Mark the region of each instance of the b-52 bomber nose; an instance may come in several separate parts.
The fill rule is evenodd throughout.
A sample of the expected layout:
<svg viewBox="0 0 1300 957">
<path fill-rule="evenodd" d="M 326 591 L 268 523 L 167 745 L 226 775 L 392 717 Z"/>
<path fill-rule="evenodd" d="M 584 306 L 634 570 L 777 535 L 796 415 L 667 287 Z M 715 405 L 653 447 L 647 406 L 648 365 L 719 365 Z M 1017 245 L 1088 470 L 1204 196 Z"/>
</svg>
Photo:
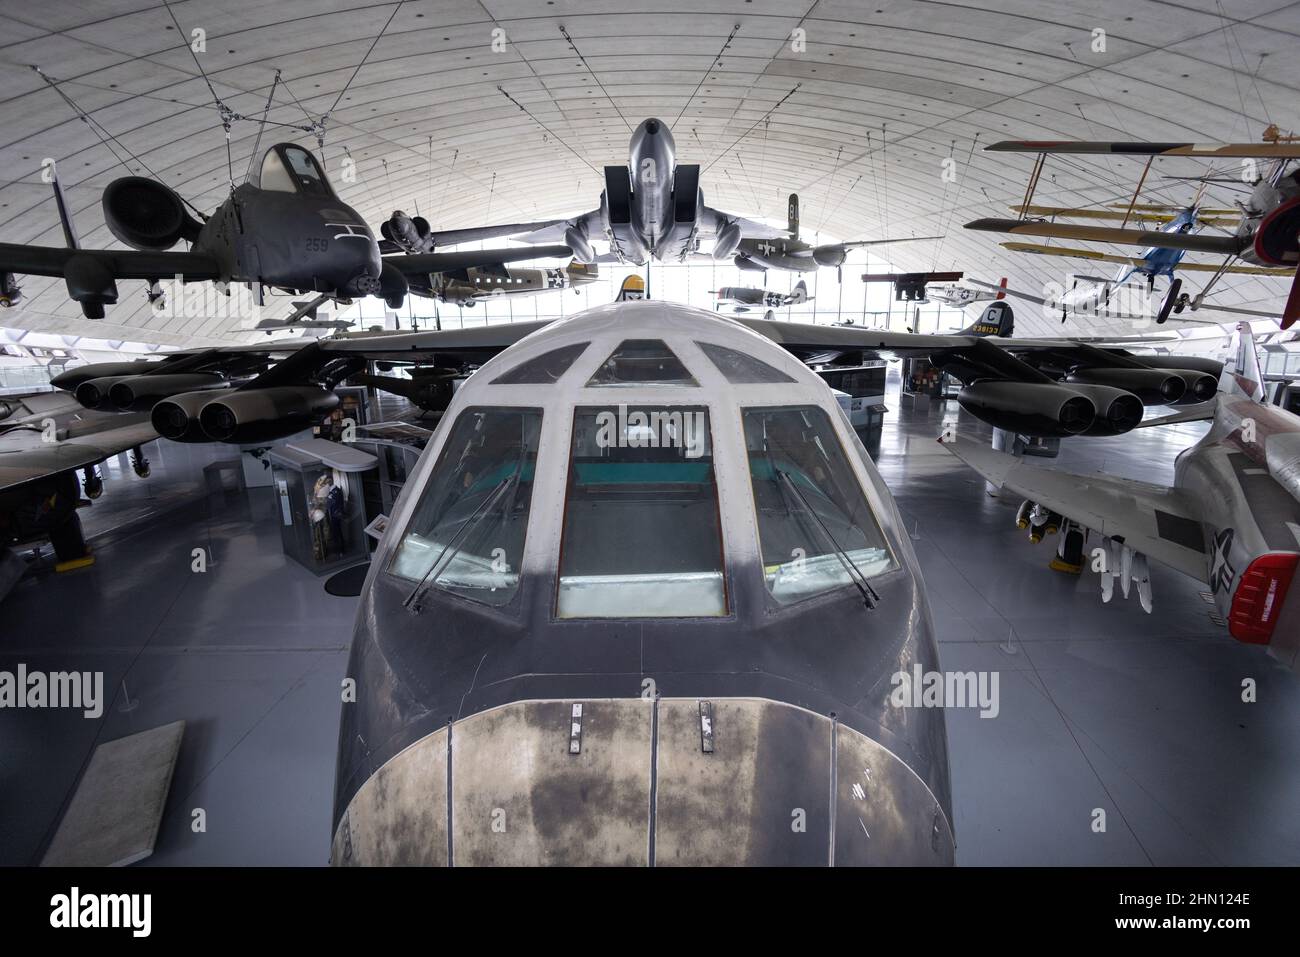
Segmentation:
<svg viewBox="0 0 1300 957">
<path fill-rule="evenodd" d="M 336 832 L 332 852 L 334 864 L 441 865 L 852 865 L 951 864 L 954 844 L 943 810 L 921 779 L 880 743 L 825 716 L 780 702 L 755 698 L 633 698 L 583 701 L 525 701 L 486 711 L 428 735 L 384 765 L 355 795 Z"/>
</svg>

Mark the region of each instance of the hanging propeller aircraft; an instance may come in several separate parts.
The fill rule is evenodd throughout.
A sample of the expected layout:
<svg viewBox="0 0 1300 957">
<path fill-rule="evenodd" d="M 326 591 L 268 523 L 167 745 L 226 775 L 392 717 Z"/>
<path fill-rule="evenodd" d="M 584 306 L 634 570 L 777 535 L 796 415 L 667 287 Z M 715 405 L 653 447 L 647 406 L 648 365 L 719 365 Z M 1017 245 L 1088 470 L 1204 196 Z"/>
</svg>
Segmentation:
<svg viewBox="0 0 1300 957">
<path fill-rule="evenodd" d="M 1020 209 L 1021 219 L 983 218 L 965 224 L 965 228 L 1022 235 L 1135 245 L 1148 248 L 1139 263 L 1121 256 L 1117 259 L 1139 269 L 1156 268 L 1159 251 L 1204 252 L 1226 257 L 1220 266 L 1206 266 L 1214 274 L 1199 294 L 1186 302 L 1197 309 L 1222 276 L 1243 267 L 1235 266 L 1237 259 L 1256 267 L 1280 267 L 1294 278 L 1280 319 L 1283 330 L 1300 318 L 1300 169 L 1290 162 L 1300 158 L 1300 143 L 1271 127 L 1260 144 L 1215 144 L 1116 142 L 1004 141 L 987 146 L 985 151 L 1037 153 L 1037 157 Z M 1233 236 L 1211 236 L 1193 233 L 1185 210 L 1174 215 L 1161 230 L 1127 228 L 1151 165 L 1157 157 L 1227 158 L 1264 159 L 1271 161 L 1267 170 L 1252 181 L 1252 193 L 1244 203 Z M 1119 228 L 1078 224 L 1066 224 L 1027 218 L 1035 214 L 1032 199 L 1048 154 L 1146 155 L 1147 161 Z M 1177 302 L 1177 288 L 1167 297 L 1161 312 L 1165 318 Z M 1105 258 L 1085 251 L 1086 258 Z M 1171 212 L 1148 208 L 1147 212 Z"/>
</svg>

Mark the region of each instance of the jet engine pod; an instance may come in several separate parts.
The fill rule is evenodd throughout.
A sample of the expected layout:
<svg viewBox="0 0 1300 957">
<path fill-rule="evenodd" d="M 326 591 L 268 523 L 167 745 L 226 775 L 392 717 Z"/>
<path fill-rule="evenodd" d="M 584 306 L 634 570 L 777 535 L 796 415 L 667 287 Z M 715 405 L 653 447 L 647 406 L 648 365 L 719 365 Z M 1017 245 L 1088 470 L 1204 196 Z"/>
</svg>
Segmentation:
<svg viewBox="0 0 1300 957">
<path fill-rule="evenodd" d="M 1092 384 L 1108 386 L 1136 395 L 1144 404 L 1157 405 L 1175 403 L 1182 398 L 1187 389 L 1187 384 L 1180 372 L 1164 369 L 1146 369 L 1122 367 L 1095 367 L 1075 370 L 1064 380 L 1072 385 L 1079 384 Z"/>
<path fill-rule="evenodd" d="M 1094 437 L 1119 435 L 1129 432 L 1142 421 L 1144 410 L 1144 403 L 1137 395 L 1114 386 L 1071 382 L 1070 388 L 1092 401 L 1096 411 L 1094 422 L 1083 434 Z"/>
<path fill-rule="evenodd" d="M 1065 437 L 1082 434 L 1092 427 L 1096 416 L 1096 408 L 1091 399 L 1070 388 L 1052 383 L 986 379 L 967 386 L 959 393 L 958 400 L 962 408 L 988 424 L 1034 437 Z"/>
<path fill-rule="evenodd" d="M 1213 375 L 1190 369 L 1162 369 L 1157 371 L 1168 373 L 1182 378 L 1186 385 L 1186 390 L 1180 399 L 1176 400 L 1172 404 L 1185 405 L 1209 401 L 1216 395 L 1218 388 L 1217 380 Z"/>
<path fill-rule="evenodd" d="M 839 267 L 843 265 L 847 254 L 844 247 L 836 244 L 814 247 L 811 258 L 820 266 L 829 267 Z"/>
<path fill-rule="evenodd" d="M 213 396 L 210 390 L 175 395 L 156 402 L 151 411 L 151 424 L 161 437 L 180 442 L 206 442 L 211 441 L 200 426 L 198 415 L 203 406 L 212 400 Z"/>
<path fill-rule="evenodd" d="M 736 222 L 730 222 L 718 230 L 712 254 L 713 259 L 720 261 L 731 257 L 738 247 L 742 237 L 741 227 Z"/>
<path fill-rule="evenodd" d="M 277 386 L 236 391 L 208 402 L 199 410 L 199 424 L 210 440 L 235 443 L 270 441 L 291 435 L 309 426 L 327 414 L 338 405 L 339 399 L 333 392 L 314 386 Z"/>
<path fill-rule="evenodd" d="M 56 388 L 72 392 L 82 383 L 88 380 L 103 377 L 122 377 L 139 375 L 149 370 L 151 363 L 139 361 L 119 362 L 95 363 L 75 367 L 50 378 L 50 384 Z"/>
<path fill-rule="evenodd" d="M 103 193 L 102 205 L 106 223 L 115 237 L 134 249 L 144 251 L 161 251 L 169 249 L 182 239 L 195 241 L 202 226 L 187 211 L 180 197 L 166 185 L 144 177 L 122 177 L 111 182 Z"/>
<path fill-rule="evenodd" d="M 223 388 L 227 383 L 222 377 L 213 373 L 178 373 L 127 377 L 115 380 L 108 391 L 109 399 L 112 406 L 122 411 L 149 411 L 158 400 L 189 391 Z M 93 379 L 91 383 L 85 383 L 78 391 L 79 401 L 81 389 L 98 381 Z"/>
<path fill-rule="evenodd" d="M 577 227 L 570 227 L 564 233 L 564 243 L 572 250 L 573 258 L 583 264 L 591 264 L 595 258 L 595 253 L 585 232 Z"/>
<path fill-rule="evenodd" d="M 105 376 L 86 380 L 77 385 L 74 394 L 75 398 L 83 407 L 93 410 L 109 410 L 115 407 L 111 404 L 111 388 L 123 378 L 118 376 Z"/>
</svg>

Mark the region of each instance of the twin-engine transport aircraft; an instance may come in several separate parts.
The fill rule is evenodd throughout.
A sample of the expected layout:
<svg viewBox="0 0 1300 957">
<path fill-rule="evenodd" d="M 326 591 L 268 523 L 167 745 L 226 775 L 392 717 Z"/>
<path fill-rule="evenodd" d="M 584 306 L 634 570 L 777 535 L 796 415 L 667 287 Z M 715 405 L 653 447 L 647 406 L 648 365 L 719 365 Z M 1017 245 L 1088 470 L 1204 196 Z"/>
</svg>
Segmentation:
<svg viewBox="0 0 1300 957">
<path fill-rule="evenodd" d="M 335 864 L 516 865 L 764 865 L 951 864 L 954 851 L 943 709 L 894 706 L 895 674 L 937 670 L 936 646 L 923 582 L 893 499 L 823 381 L 767 338 L 713 313 L 659 302 L 622 302 L 591 310 L 534 333 L 486 363 L 457 392 L 432 443 L 404 488 L 363 588 L 347 674 L 359 685 L 355 702 L 342 705 L 331 860 Z"/>
<path fill-rule="evenodd" d="M 1300 584 L 1296 581 L 1300 560 L 1300 417 L 1267 403 L 1249 324 L 1241 323 L 1236 358 L 1223 368 L 1209 431 L 1197 444 L 1178 455 L 1173 488 L 1096 474 L 1080 475 L 1038 467 L 961 437 L 949 449 L 993 484 L 1025 497 L 1018 520 L 1035 524 L 1029 515 L 1035 510 L 1063 530 L 1062 549 L 1073 534 L 1072 552 L 1052 567 L 1077 573 L 1085 563 L 1083 531 L 1100 538 L 1103 598 L 1108 601 L 1117 580 L 1125 597 L 1134 584 L 1146 611 L 1152 611 L 1147 556 L 1208 584 L 1232 635 L 1240 641 L 1267 645 L 1270 654 L 1295 669 L 1300 648 Z M 1175 413 L 1163 421 L 1185 421 L 1205 415 Z"/>
<path fill-rule="evenodd" d="M 118 302 L 118 279 L 146 280 L 151 302 L 161 297 L 159 282 L 170 279 L 249 283 L 260 296 L 265 285 L 297 294 L 317 293 L 320 301 L 370 295 L 382 296 L 391 308 L 399 308 L 408 290 L 408 278 L 481 265 L 569 255 L 567 246 L 402 255 L 381 258 L 379 244 L 361 217 L 337 197 L 315 155 L 301 146 L 283 142 L 270 148 L 257 168 L 210 217 L 194 218 L 177 192 L 160 182 L 136 176 L 115 179 L 104 191 L 102 203 L 106 226 L 133 251 L 83 250 L 58 181 L 54 181 L 55 196 L 67 244 L 65 248 L 0 243 L 0 287 L 9 288 L 14 274 L 64 277 L 70 298 L 80 303 L 86 318 L 103 319 L 105 306 Z M 193 244 L 188 252 L 171 251 L 182 240 Z"/>
<path fill-rule="evenodd" d="M 912 241 L 936 240 L 942 237 L 911 237 L 896 239 L 864 240 L 814 245 L 800 239 L 800 220 L 798 195 L 793 193 L 788 196 L 788 227 L 785 234 L 754 238 L 748 233 L 735 250 L 734 264 L 740 269 L 765 271 L 770 268 L 798 272 L 812 271 L 824 266 L 836 268 L 842 280 L 842 267 L 850 250 L 862 247 Z M 723 259 L 715 248 L 714 257 Z"/>
</svg>

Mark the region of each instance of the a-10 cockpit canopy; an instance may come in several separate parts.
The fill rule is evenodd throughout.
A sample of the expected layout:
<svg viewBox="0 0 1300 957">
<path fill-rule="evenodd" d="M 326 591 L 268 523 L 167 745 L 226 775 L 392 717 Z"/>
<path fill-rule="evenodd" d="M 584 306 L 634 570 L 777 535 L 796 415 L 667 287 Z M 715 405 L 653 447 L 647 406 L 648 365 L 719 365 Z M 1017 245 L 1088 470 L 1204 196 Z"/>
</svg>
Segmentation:
<svg viewBox="0 0 1300 957">
<path fill-rule="evenodd" d="M 279 143 L 268 149 L 257 172 L 249 177 L 249 184 L 266 191 L 295 193 L 316 198 L 335 198 L 334 193 L 319 163 L 309 150 L 291 143 Z"/>
<path fill-rule="evenodd" d="M 737 595 L 767 595 L 764 605 L 773 611 L 839 589 L 857 589 L 869 606 L 877 596 L 869 581 L 901 567 L 883 527 L 896 527 L 884 487 L 824 382 L 788 353 L 736 322 L 690 308 L 650 303 L 599 308 L 544 330 L 488 363 L 468 380 L 446 412 L 446 423 L 404 497 L 378 568 L 408 585 L 408 606 L 418 608 L 436 593 L 495 607 L 508 607 L 530 575 L 550 590 L 551 619 L 714 618 L 737 615 Z M 737 589 L 736 576 L 751 576 L 753 588 Z"/>
</svg>

